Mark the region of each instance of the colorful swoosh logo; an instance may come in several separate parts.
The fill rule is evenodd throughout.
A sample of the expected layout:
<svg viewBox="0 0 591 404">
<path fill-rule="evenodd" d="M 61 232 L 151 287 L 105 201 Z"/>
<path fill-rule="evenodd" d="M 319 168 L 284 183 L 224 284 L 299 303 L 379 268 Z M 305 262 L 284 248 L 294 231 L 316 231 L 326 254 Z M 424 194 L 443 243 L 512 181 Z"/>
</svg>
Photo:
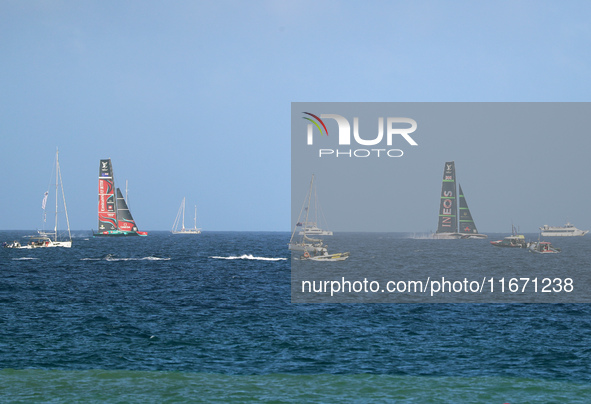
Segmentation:
<svg viewBox="0 0 591 404">
<path fill-rule="evenodd" d="M 326 127 L 323 121 L 317 116 L 311 113 L 305 112 L 303 112 L 303 113 L 311 116 L 317 120 L 317 122 L 307 117 L 303 117 L 303 119 L 305 119 L 311 122 L 317 127 L 321 134 L 323 133 L 323 131 L 319 125 L 318 125 L 318 121 L 324 129 L 324 132 L 328 137 L 328 132 Z"/>
</svg>

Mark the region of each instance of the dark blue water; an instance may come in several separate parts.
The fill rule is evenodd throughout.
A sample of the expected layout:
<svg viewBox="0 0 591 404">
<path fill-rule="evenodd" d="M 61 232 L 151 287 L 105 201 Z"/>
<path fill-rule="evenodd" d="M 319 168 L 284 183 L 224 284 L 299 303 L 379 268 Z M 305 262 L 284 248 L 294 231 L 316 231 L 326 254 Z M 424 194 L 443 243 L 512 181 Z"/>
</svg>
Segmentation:
<svg viewBox="0 0 591 404">
<path fill-rule="evenodd" d="M 0 250 L 0 370 L 0 394 L 9 400 L 66 399 L 76 401 L 143 400 L 147 397 L 193 401 L 235 401 L 264 400 L 295 401 L 373 400 L 404 402 L 505 402 L 515 398 L 522 402 L 586 402 L 591 399 L 591 305 L 575 304 L 290 304 L 290 264 L 287 246 L 289 233 L 204 233 L 195 237 L 153 231 L 147 238 L 95 239 L 79 233 L 72 249 Z M 1 241 L 10 241 L 20 234 L 0 231 Z M 145 396 L 127 395 L 128 388 L 140 386 Z M 571 242 L 589 249 L 589 239 L 584 237 Z"/>
</svg>

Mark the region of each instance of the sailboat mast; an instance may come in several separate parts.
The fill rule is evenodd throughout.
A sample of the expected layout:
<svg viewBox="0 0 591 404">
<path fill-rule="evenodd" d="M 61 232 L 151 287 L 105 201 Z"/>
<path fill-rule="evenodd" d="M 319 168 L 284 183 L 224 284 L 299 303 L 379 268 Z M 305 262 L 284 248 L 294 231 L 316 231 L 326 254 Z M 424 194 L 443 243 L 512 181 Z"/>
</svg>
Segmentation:
<svg viewBox="0 0 591 404">
<path fill-rule="evenodd" d="M 315 185 L 314 190 L 314 220 L 315 226 L 319 226 L 318 215 L 318 210 L 319 210 L 318 206 L 318 202 L 317 189 Z"/>
<path fill-rule="evenodd" d="M 290 244 L 292 243 L 297 230 L 301 222 L 299 222 L 302 217 L 302 214 L 306 206 L 306 200 L 308 203 L 308 208 L 306 208 L 306 222 L 307 220 L 308 214 L 310 201 L 311 193 L 314 177 L 314 175 L 313 174 L 312 177 L 308 194 L 304 200 L 298 217 L 298 221 L 295 226 L 290 238 Z"/>
<path fill-rule="evenodd" d="M 58 212 L 58 188 L 59 166 L 59 151 L 57 147 L 56 149 L 56 172 L 55 193 L 55 215 L 54 236 L 54 241 L 58 240 L 57 239 L 57 234 Z"/>
<path fill-rule="evenodd" d="M 307 223 L 303 226 L 306 226 L 308 222 L 309 218 L 309 210 L 311 199 L 312 192 L 314 179 L 314 175 L 312 175 L 311 184 L 310 182 L 310 187 L 308 195 L 308 202 L 306 212 L 306 218 L 305 223 Z"/>
<path fill-rule="evenodd" d="M 111 173 L 113 192 L 114 205 L 115 219 L 116 226 L 115 229 L 119 231 L 119 210 L 118 206 L 119 202 L 117 196 L 118 196 L 115 191 L 115 179 L 114 170 L 112 166 L 111 164 Z"/>
<path fill-rule="evenodd" d="M 63 187 L 63 181 L 61 175 L 61 167 L 60 169 L 58 164 L 59 178 L 59 182 L 60 184 L 63 201 L 65 214 L 68 231 L 68 237 L 71 242 L 71 233 L 70 229 L 68 213 L 67 212 L 67 208 L 64 190 Z M 56 240 L 57 238 L 57 230 L 56 232 Z"/>
<path fill-rule="evenodd" d="M 184 196 L 182 206 L 183 204 L 182 213 L 182 230 L 185 230 L 185 205 L 186 199 Z"/>
<path fill-rule="evenodd" d="M 196 211 L 197 207 L 195 204 L 195 208 L 194 221 L 194 226 L 195 230 L 197 230 L 196 221 Z"/>
</svg>

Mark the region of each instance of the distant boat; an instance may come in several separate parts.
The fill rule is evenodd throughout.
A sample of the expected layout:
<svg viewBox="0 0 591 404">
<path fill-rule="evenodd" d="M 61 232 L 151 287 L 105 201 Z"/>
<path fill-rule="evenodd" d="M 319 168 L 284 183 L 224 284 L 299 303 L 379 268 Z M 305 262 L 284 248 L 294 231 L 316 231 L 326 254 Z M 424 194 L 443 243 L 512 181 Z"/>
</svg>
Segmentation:
<svg viewBox="0 0 591 404">
<path fill-rule="evenodd" d="M 316 223 L 317 222 L 310 222 L 308 223 L 303 223 L 299 224 L 304 228 L 299 232 L 299 235 L 304 235 L 304 234 L 308 235 L 317 236 L 332 236 L 333 232 L 329 230 L 324 230 L 318 227 Z"/>
<path fill-rule="evenodd" d="M 298 235 L 302 237 L 296 237 L 296 233 L 301 226 L 305 223 L 310 223 L 309 217 L 311 200 L 314 188 L 314 175 L 312 175 L 310 187 L 303 204 L 296 224 L 294 229 L 288 246 L 291 251 L 299 251 L 304 253 L 298 258 L 302 260 L 327 261 L 343 261 L 349 257 L 349 253 L 328 254 L 328 246 L 324 244 L 322 239 L 312 238 L 306 231 L 300 231 Z"/>
<path fill-rule="evenodd" d="M 530 243 L 526 242 L 524 235 L 519 235 L 516 230 L 514 226 L 512 226 L 512 235 L 504 238 L 503 240 L 491 241 L 491 245 L 499 247 L 522 248 L 529 248 Z"/>
<path fill-rule="evenodd" d="M 529 247 L 529 251 L 536 253 L 544 254 L 551 253 L 560 253 L 561 249 L 557 247 L 555 247 L 549 242 L 545 242 L 539 241 L 537 242 L 533 242 Z"/>
<path fill-rule="evenodd" d="M 438 239 L 483 239 L 488 237 L 484 234 L 478 233 L 476 226 L 471 214 L 465 197 L 461 187 L 459 187 L 460 192 L 459 199 L 459 227 L 458 224 L 458 208 L 456 200 L 457 192 L 456 193 L 455 161 L 445 163 L 442 184 L 438 226 L 437 232 L 433 234 L 433 238 Z"/>
<path fill-rule="evenodd" d="M 99 167 L 99 178 L 98 182 L 99 186 L 98 221 L 98 232 L 93 234 L 94 237 L 100 237 L 104 236 L 109 237 L 132 236 L 147 236 L 148 233 L 139 231 L 125 200 L 119 188 L 115 188 L 115 184 L 112 165 L 110 159 L 101 159 Z"/>
<path fill-rule="evenodd" d="M 328 254 L 328 253 L 317 255 L 311 255 L 304 253 L 304 255 L 300 258 L 301 260 L 324 261 L 342 261 L 346 260 L 349 256 L 350 255 L 349 251 L 344 253 L 340 253 Z"/>
<path fill-rule="evenodd" d="M 200 234 L 202 229 L 198 229 L 196 223 L 196 210 L 197 208 L 195 204 L 194 229 L 189 229 L 185 228 L 185 196 L 182 200 L 181 204 L 174 223 L 171 231 L 173 235 L 174 234 Z"/>
<path fill-rule="evenodd" d="M 323 219 L 323 223 L 326 224 L 326 220 L 322 212 L 318 199 L 317 189 L 315 185 L 311 191 L 309 204 L 306 208 L 306 221 L 297 223 L 303 229 L 299 231 L 299 235 L 318 236 L 333 236 L 333 231 L 323 229 L 319 227 L 319 215 Z"/>
<path fill-rule="evenodd" d="M 573 225 L 569 221 L 563 226 L 551 226 L 545 225 L 540 227 L 541 235 L 545 237 L 558 237 L 579 236 L 583 236 L 588 233 L 588 230 L 582 230 L 578 229 Z"/>
<path fill-rule="evenodd" d="M 30 240 L 27 244 L 21 244 L 18 240 L 11 243 L 3 243 L 4 247 L 9 248 L 19 248 L 28 249 L 37 248 L 60 247 L 71 248 L 72 242 L 70 228 L 62 179 L 61 174 L 61 170 L 59 162 L 59 151 L 56 149 L 55 166 L 56 177 L 55 182 L 55 219 L 53 232 L 49 232 L 44 230 L 39 230 L 37 236 L 27 236 Z M 58 209 L 59 201 L 58 194 L 61 192 L 68 232 L 67 240 L 59 240 L 58 229 Z M 49 188 L 45 193 L 42 201 L 43 217 L 43 221 L 45 224 L 47 202 L 49 194 Z"/>
</svg>

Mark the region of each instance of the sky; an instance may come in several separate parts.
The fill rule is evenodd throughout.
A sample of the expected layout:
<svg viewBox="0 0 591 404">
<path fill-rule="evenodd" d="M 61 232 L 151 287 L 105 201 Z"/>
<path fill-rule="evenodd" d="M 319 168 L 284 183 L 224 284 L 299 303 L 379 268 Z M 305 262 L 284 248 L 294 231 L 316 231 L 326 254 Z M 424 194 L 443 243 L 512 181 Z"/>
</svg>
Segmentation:
<svg viewBox="0 0 591 404">
<path fill-rule="evenodd" d="M 97 229 L 98 160 L 111 157 L 117 186 L 123 188 L 128 180 L 129 205 L 140 230 L 170 230 L 183 196 L 189 206 L 197 205 L 198 225 L 206 231 L 291 231 L 291 102 L 588 102 L 590 93 L 591 27 L 588 21 L 591 5 L 583 1 L 370 1 L 36 1 L 0 0 L 0 119 L 1 158 L 0 230 L 41 228 L 41 200 L 50 183 L 55 150 L 58 146 L 71 227 L 77 230 Z M 571 219 L 579 228 L 591 228 L 591 212 L 589 208 L 588 171 L 571 175 L 563 190 L 575 190 Z M 517 171 L 533 172 L 570 162 L 569 149 L 562 148 L 555 156 L 511 160 Z M 508 226 L 504 220 L 486 219 L 478 230 L 503 232 Z M 477 221 L 477 209 L 487 210 L 489 201 L 477 193 L 468 201 Z M 476 161 L 482 145 L 477 138 L 465 150 Z M 560 225 L 566 218 L 551 205 L 550 224 Z M 588 148 L 586 128 L 581 128 L 574 143 Z M 439 182 L 445 157 L 429 163 L 438 168 L 433 181 Z M 465 175 L 470 162 L 457 160 L 458 177 Z M 416 232 L 434 228 L 426 220 L 416 224 Z M 548 206 L 533 200 L 529 209 L 546 210 Z M 589 165 L 590 157 L 578 149 L 575 154 Z M 562 132 L 551 141 L 561 146 Z M 542 224 L 531 220 L 529 231 Z M 424 215 L 431 214 L 431 205 L 425 205 Z M 407 224 L 397 230 L 413 231 Z"/>
</svg>

